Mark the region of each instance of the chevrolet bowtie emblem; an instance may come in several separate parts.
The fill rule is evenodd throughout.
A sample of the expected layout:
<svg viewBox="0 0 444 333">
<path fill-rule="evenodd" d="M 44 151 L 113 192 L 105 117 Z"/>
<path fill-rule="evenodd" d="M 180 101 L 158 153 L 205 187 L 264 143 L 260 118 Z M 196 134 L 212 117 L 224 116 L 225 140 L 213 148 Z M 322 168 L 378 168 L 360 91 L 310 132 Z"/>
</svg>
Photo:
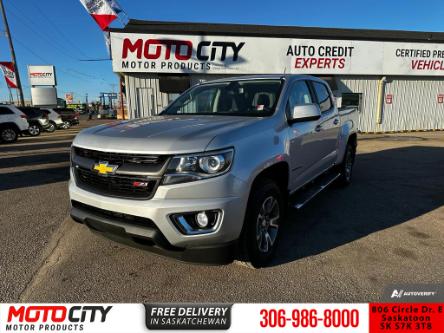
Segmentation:
<svg viewBox="0 0 444 333">
<path fill-rule="evenodd" d="M 98 163 L 94 164 L 94 165 L 93 169 L 97 171 L 98 171 L 99 174 L 107 175 L 108 174 L 114 174 L 117 169 L 120 166 L 116 165 L 110 165 L 108 161 L 101 161 Z"/>
</svg>

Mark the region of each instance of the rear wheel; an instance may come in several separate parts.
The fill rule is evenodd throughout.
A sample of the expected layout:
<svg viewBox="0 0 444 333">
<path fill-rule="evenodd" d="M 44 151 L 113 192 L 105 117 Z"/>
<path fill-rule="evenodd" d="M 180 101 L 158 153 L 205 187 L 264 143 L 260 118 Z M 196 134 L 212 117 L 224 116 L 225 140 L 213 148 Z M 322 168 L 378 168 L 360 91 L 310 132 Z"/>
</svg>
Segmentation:
<svg viewBox="0 0 444 333">
<path fill-rule="evenodd" d="M 51 121 L 49 124 L 49 126 L 46 130 L 46 131 L 51 133 L 55 131 L 56 129 L 56 125 L 55 123 Z"/>
<path fill-rule="evenodd" d="M 0 128 L 0 141 L 2 141 L 6 143 L 12 143 L 16 141 L 17 141 L 18 136 L 18 132 L 15 128 L 11 127 L 4 127 Z"/>
<path fill-rule="evenodd" d="M 68 121 L 64 121 L 62 127 L 64 129 L 69 129 L 71 126 L 70 122 Z"/>
<path fill-rule="evenodd" d="M 342 186 L 346 186 L 350 184 L 352 179 L 352 175 L 355 158 L 356 152 L 356 147 L 350 142 L 349 142 L 346 147 L 346 151 L 345 152 L 343 161 L 339 166 L 340 177 L 338 179 L 338 184 Z"/>
<path fill-rule="evenodd" d="M 41 129 L 39 125 L 35 124 L 30 124 L 28 129 L 28 133 L 32 136 L 37 136 L 41 134 Z"/>
<path fill-rule="evenodd" d="M 266 266 L 272 259 L 276 250 L 279 238 L 279 228 L 282 220 L 284 209 L 282 195 L 280 190 L 276 183 L 268 179 L 264 179 L 255 185 L 250 196 L 245 219 L 245 226 L 242 237 L 242 241 L 247 259 L 253 266 L 258 268 Z"/>
</svg>

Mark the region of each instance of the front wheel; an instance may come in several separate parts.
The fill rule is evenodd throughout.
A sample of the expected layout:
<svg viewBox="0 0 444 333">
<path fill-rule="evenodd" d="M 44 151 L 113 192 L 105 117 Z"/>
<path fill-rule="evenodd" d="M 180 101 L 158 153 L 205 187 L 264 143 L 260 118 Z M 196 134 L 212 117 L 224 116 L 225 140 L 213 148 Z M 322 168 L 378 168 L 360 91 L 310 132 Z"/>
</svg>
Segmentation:
<svg viewBox="0 0 444 333">
<path fill-rule="evenodd" d="M 338 179 L 338 184 L 341 186 L 346 186 L 350 184 L 352 179 L 353 168 L 355 159 L 356 151 L 356 146 L 349 142 L 346 147 L 346 150 L 344 155 L 343 162 L 339 165 L 339 169 L 340 175 Z"/>
<path fill-rule="evenodd" d="M 28 129 L 28 133 L 32 136 L 39 136 L 41 134 L 41 130 L 39 125 L 35 124 L 30 124 Z"/>
<path fill-rule="evenodd" d="M 6 143 L 12 143 L 16 141 L 17 141 L 18 135 L 18 134 L 17 130 L 12 127 L 3 127 L 5 128 L 0 128 L 0 141 L 2 141 Z"/>
<path fill-rule="evenodd" d="M 268 179 L 262 180 L 253 187 L 248 204 L 245 221 L 245 227 L 243 233 L 242 241 L 247 259 L 252 265 L 257 268 L 266 266 L 272 259 L 276 250 L 279 238 L 279 230 L 283 216 L 284 210 L 282 194 L 279 188 L 275 182 Z"/>
</svg>

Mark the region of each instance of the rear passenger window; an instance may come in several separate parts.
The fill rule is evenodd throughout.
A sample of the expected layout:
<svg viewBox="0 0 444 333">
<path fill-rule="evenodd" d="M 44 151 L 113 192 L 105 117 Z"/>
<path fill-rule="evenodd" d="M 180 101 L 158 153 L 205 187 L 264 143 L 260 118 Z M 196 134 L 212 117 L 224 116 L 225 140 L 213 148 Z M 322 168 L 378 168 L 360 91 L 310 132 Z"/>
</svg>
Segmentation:
<svg viewBox="0 0 444 333">
<path fill-rule="evenodd" d="M 12 112 L 9 108 L 4 107 L 0 107 L 0 115 L 4 115 L 13 114 L 13 110 Z"/>
<path fill-rule="evenodd" d="M 329 92 L 327 88 L 324 84 L 317 82 L 312 82 L 313 84 L 314 89 L 316 93 L 321 112 L 324 112 L 330 110 L 332 106 L 332 103 Z"/>
</svg>

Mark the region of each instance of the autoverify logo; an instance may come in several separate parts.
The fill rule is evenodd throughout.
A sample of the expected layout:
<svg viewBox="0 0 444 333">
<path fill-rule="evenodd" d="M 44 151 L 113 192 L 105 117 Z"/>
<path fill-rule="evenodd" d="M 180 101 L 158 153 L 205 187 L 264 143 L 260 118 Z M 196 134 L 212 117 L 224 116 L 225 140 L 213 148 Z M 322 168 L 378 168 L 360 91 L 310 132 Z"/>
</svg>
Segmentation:
<svg viewBox="0 0 444 333">
<path fill-rule="evenodd" d="M 413 297 L 426 297 L 435 296 L 437 292 L 433 291 L 405 291 L 401 289 L 400 290 L 394 289 L 391 295 L 391 298 Z"/>
<path fill-rule="evenodd" d="M 398 291 L 396 288 L 394 291 L 393 289 L 393 292 L 391 296 L 391 298 L 401 298 L 403 293 L 403 290 Z"/>
<path fill-rule="evenodd" d="M 41 305 L 33 306 L 10 306 L 9 308 L 6 327 L 6 331 L 10 331 L 14 332 L 21 331 L 72 331 L 80 331 L 84 330 L 83 323 L 105 322 L 108 315 L 113 306 L 85 306 Z"/>
</svg>

